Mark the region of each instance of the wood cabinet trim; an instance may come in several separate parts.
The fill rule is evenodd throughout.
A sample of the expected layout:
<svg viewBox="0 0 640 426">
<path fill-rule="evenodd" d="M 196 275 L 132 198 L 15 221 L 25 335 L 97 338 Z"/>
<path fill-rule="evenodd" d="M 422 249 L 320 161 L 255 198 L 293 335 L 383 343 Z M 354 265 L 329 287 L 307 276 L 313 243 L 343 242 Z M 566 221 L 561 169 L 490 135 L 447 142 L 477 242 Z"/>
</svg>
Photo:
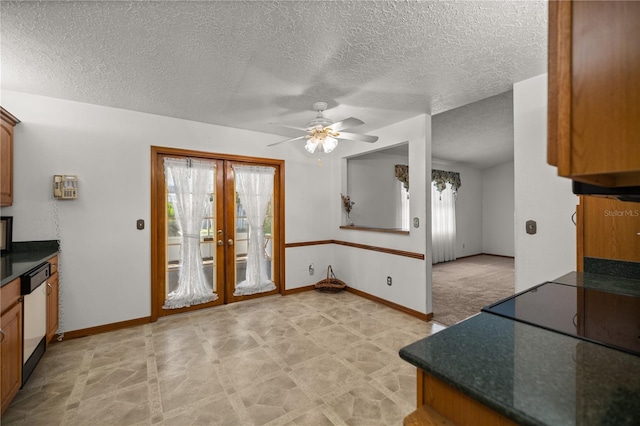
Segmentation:
<svg viewBox="0 0 640 426">
<path fill-rule="evenodd" d="M 7 122 L 12 126 L 16 126 L 21 121 L 3 107 L 0 106 L 0 119 Z"/>
<path fill-rule="evenodd" d="M 558 167 L 558 174 L 563 176 L 570 175 L 571 171 L 571 108 L 572 102 L 571 62 L 572 6 L 571 1 L 554 0 L 549 2 L 549 39 L 548 86 L 548 163 Z"/>
</svg>

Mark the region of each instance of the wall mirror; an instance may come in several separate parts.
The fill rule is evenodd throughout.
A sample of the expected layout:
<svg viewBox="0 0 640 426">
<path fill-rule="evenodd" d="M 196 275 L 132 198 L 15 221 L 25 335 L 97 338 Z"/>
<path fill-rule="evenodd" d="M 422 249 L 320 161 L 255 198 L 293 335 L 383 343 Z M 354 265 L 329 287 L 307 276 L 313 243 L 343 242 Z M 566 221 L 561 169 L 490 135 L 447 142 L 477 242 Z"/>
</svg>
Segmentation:
<svg viewBox="0 0 640 426">
<path fill-rule="evenodd" d="M 343 207 L 342 212 L 342 229 L 349 227 L 359 229 L 409 233 L 409 192 L 408 169 L 408 141 L 388 148 L 356 155 L 346 158 L 346 181 L 347 194 L 354 204 L 348 215 Z"/>
</svg>

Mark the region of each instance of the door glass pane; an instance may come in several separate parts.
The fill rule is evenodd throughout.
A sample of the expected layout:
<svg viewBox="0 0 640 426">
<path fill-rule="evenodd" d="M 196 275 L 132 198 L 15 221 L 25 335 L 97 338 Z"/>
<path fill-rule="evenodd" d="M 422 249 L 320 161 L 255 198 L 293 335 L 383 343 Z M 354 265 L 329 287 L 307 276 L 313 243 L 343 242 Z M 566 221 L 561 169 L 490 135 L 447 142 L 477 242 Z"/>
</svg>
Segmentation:
<svg viewBox="0 0 640 426">
<path fill-rule="evenodd" d="M 180 258 L 182 239 L 182 233 L 179 222 L 176 217 L 174 206 L 176 199 L 175 190 L 172 177 L 169 175 L 167 189 L 167 228 L 166 232 L 167 238 L 167 263 L 165 297 L 178 288 L 178 280 L 182 263 Z M 211 173 L 210 190 L 203 217 L 200 234 L 200 250 L 202 258 L 204 274 L 209 288 L 215 293 L 219 293 L 216 281 L 216 257 L 215 234 L 216 229 L 215 186 L 215 173 Z"/>
<path fill-rule="evenodd" d="M 264 249 L 265 255 L 267 262 L 267 274 L 269 279 L 272 279 L 273 275 L 273 264 L 272 260 L 273 250 L 273 237 L 273 197 L 269 203 L 266 217 L 263 228 L 265 240 L 264 245 Z"/>
<path fill-rule="evenodd" d="M 246 267 L 248 248 L 248 240 L 249 226 L 245 211 L 240 200 L 238 193 L 236 191 L 235 200 L 235 259 L 236 271 L 235 275 L 236 279 L 236 284 L 246 280 Z"/>
<path fill-rule="evenodd" d="M 246 274 L 247 258 L 249 239 L 249 224 L 245 210 L 241 202 L 237 192 L 236 191 L 235 210 L 235 245 L 236 285 L 246 280 Z M 273 225 L 273 195 L 268 205 L 265 221 L 263 223 L 264 241 L 262 245 L 262 252 L 267 264 L 267 278 L 272 279 L 274 266 L 272 261 L 273 247 L 272 241 Z"/>
</svg>

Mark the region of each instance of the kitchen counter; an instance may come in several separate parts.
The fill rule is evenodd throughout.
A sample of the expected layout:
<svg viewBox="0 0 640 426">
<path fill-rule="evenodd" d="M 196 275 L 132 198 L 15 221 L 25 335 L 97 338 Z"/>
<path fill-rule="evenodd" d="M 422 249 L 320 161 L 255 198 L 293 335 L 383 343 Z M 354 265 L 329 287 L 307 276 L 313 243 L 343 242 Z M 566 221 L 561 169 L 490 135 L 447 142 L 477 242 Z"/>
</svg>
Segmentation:
<svg viewBox="0 0 640 426">
<path fill-rule="evenodd" d="M 0 263 L 1 287 L 19 277 L 26 272 L 57 255 L 59 251 L 59 245 L 57 241 L 38 241 L 34 242 L 14 242 L 12 245 L 12 251 L 7 255 L 0 258 Z"/>
<path fill-rule="evenodd" d="M 640 297 L 640 280 L 608 275 L 592 273 L 572 272 L 563 276 L 552 281 L 552 282 L 557 283 L 580 287 L 589 288 L 597 290 L 623 294 Z"/>
<path fill-rule="evenodd" d="M 400 357 L 449 386 L 519 424 L 531 425 L 640 425 L 640 357 L 593 343 L 488 313 L 481 313 L 464 321 L 401 349 Z"/>
</svg>

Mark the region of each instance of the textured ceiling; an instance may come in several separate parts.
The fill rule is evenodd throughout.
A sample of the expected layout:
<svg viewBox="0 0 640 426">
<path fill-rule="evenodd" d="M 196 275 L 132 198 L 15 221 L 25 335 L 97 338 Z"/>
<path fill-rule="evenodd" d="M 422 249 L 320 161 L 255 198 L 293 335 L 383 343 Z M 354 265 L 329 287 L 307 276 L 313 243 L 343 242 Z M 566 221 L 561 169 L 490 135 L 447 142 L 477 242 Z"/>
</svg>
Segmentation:
<svg viewBox="0 0 640 426">
<path fill-rule="evenodd" d="M 432 116 L 432 159 L 448 162 L 454 162 L 480 169 L 484 169 L 507 162 L 513 161 L 514 155 L 513 92 L 509 91 L 499 95 L 488 98 Z"/>
<path fill-rule="evenodd" d="M 511 90 L 514 83 L 546 72 L 547 32 L 547 2 L 543 1 L 149 1 L 135 2 L 113 1 L 13 2 L 1 1 L 1 88 L 283 135 L 270 122 L 300 126 L 313 117 L 312 102 L 328 101 L 327 116 L 337 121 L 352 116 L 362 119 L 366 125 L 351 130 L 364 133 L 422 113 L 435 114 Z"/>
</svg>

